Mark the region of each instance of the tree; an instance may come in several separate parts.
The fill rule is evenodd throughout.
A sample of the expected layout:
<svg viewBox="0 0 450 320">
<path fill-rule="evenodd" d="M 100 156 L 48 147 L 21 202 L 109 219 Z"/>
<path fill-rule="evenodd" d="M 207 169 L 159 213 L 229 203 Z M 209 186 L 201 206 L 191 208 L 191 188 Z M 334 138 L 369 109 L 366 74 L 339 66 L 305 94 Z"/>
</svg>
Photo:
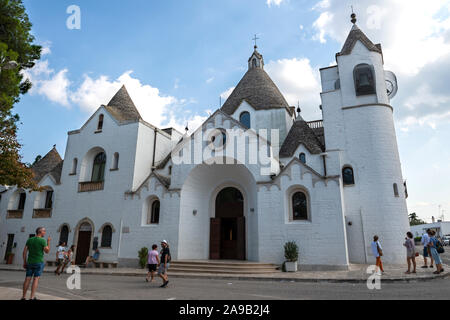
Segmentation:
<svg viewBox="0 0 450 320">
<path fill-rule="evenodd" d="M 0 185 L 5 185 L 16 186 L 28 189 L 36 189 L 37 185 L 33 179 L 33 172 L 29 167 L 22 163 L 22 158 L 20 154 L 21 145 L 17 140 L 17 124 L 20 119 L 18 115 L 13 113 L 13 106 L 20 101 L 20 96 L 28 92 L 31 87 L 31 82 L 23 77 L 22 71 L 31 68 L 35 65 L 35 61 L 40 59 L 41 47 L 33 43 L 34 39 L 31 33 L 31 24 L 21 0 L 0 0 Z M 16 68 L 5 68 L 10 61 L 18 62 Z"/>
<path fill-rule="evenodd" d="M 410 226 L 414 226 L 419 225 L 426 224 L 426 222 L 418 218 L 417 214 L 415 213 L 410 213 L 409 216 Z"/>
</svg>

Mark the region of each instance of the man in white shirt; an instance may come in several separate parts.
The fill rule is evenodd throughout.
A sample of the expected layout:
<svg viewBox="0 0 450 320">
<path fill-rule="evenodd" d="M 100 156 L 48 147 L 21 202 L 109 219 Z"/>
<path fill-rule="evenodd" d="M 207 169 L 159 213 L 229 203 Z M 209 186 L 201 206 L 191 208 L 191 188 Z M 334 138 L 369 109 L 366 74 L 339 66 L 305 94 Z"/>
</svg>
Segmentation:
<svg viewBox="0 0 450 320">
<path fill-rule="evenodd" d="M 430 235 L 431 231 L 429 228 L 423 235 L 421 241 L 421 242 L 424 247 L 423 252 L 424 262 L 424 266 L 421 267 L 424 268 L 428 268 L 427 262 L 427 258 L 430 257 L 431 261 L 431 266 L 429 267 L 433 268 L 434 261 L 432 256 L 430 253 L 428 245 L 430 241 Z"/>
</svg>

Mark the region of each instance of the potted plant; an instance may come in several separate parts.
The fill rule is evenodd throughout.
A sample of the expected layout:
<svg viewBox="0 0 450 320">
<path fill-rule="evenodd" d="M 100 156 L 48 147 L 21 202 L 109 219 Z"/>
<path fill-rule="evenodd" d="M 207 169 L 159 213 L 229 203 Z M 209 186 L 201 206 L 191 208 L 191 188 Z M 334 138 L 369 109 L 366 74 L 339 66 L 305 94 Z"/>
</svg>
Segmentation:
<svg viewBox="0 0 450 320">
<path fill-rule="evenodd" d="M 285 264 L 285 268 L 287 272 L 297 272 L 298 268 L 298 263 L 299 249 L 296 243 L 294 242 L 287 242 L 284 247 L 285 253 L 285 257 L 286 261 Z"/>
<path fill-rule="evenodd" d="M 139 264 L 142 269 L 146 269 L 145 268 L 147 264 L 148 254 L 148 248 L 143 247 L 138 253 L 139 260 Z"/>
<path fill-rule="evenodd" d="M 14 253 L 10 252 L 9 251 L 6 255 L 6 264 L 11 265 L 13 264 L 14 256 L 15 256 Z"/>
</svg>

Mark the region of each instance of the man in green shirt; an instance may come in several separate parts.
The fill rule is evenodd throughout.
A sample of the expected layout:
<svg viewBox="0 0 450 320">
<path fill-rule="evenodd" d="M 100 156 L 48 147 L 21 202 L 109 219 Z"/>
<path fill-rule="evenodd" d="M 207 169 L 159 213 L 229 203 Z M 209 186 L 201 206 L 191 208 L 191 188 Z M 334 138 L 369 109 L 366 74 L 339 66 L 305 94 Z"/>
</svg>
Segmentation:
<svg viewBox="0 0 450 320">
<path fill-rule="evenodd" d="M 36 231 L 36 237 L 30 238 L 26 243 L 23 253 L 23 259 L 24 263 L 23 266 L 26 271 L 26 278 L 23 285 L 23 295 L 22 300 L 26 300 L 26 294 L 33 277 L 33 284 L 32 284 L 30 300 L 37 300 L 35 296 L 36 291 L 38 286 L 39 280 L 42 273 L 45 265 L 44 260 L 44 251 L 47 255 L 50 250 L 50 244 L 51 238 L 49 237 L 47 241 L 44 238 L 46 234 L 45 228 L 39 227 Z"/>
</svg>

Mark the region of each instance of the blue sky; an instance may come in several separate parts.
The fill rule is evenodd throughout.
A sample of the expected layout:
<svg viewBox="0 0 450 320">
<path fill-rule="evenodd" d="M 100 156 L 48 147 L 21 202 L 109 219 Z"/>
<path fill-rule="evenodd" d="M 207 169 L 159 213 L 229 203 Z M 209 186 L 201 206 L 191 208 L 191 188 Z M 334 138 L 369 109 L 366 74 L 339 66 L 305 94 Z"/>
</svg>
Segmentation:
<svg viewBox="0 0 450 320">
<path fill-rule="evenodd" d="M 155 125 L 183 128 L 187 122 L 192 130 L 211 112 L 219 107 L 219 96 L 224 99 L 246 71 L 246 62 L 253 49 L 252 36 L 257 33 L 259 50 L 264 56 L 268 72 L 292 105 L 301 102 L 304 119 L 319 120 L 320 91 L 318 69 L 333 64 L 335 53 L 339 51 L 351 26 L 349 17 L 353 0 L 229 0 L 213 1 L 201 0 L 179 1 L 134 0 L 130 1 L 108 0 L 71 0 L 24 0 L 37 42 L 45 47 L 45 53 L 35 68 L 26 73 L 34 83 L 34 89 L 15 107 L 22 120 L 19 133 L 25 161 L 32 162 L 37 154 L 45 154 L 55 144 L 63 156 L 68 131 L 79 128 L 101 104 L 106 104 L 121 84 L 125 84 L 144 118 Z M 427 220 L 437 215 L 440 204 L 450 220 L 450 152 L 448 147 L 450 139 L 450 73 L 450 0 L 438 0 L 428 3 L 418 0 L 363 0 L 354 5 L 360 27 L 375 42 L 383 45 L 386 68 L 395 72 L 399 79 L 399 94 L 393 101 L 398 139 L 405 178 L 408 182 L 410 195 L 409 208 Z M 70 15 L 66 11 L 70 5 L 78 5 L 81 11 L 81 30 L 69 30 L 65 24 Z"/>
</svg>

